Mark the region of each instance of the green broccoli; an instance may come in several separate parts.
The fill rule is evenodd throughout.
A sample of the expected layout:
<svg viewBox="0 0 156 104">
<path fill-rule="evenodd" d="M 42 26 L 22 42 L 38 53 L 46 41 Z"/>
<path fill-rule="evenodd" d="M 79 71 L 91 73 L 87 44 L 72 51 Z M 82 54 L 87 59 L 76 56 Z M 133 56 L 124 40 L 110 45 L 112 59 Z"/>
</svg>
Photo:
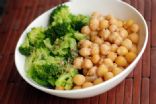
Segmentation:
<svg viewBox="0 0 156 104">
<path fill-rule="evenodd" d="M 55 9 L 53 11 L 50 16 L 50 23 L 48 28 L 45 32 L 46 36 L 51 39 L 51 41 L 53 44 L 56 39 L 61 37 L 69 33 L 74 33 L 76 31 L 80 31 L 80 30 L 83 26 L 88 24 L 89 21 L 89 17 L 87 16 L 79 15 L 75 15 L 71 14 L 68 6 L 64 5 L 61 5 L 59 6 Z"/>
<path fill-rule="evenodd" d="M 41 48 L 34 50 L 32 54 L 28 57 L 27 56 L 26 63 L 28 72 L 28 76 L 35 80 L 37 83 L 45 86 L 50 86 L 50 85 L 54 86 L 55 84 L 55 80 L 61 75 L 65 72 L 64 62 L 64 58 L 60 57 L 53 57 L 48 54 L 50 54 L 48 50 L 44 48 Z"/>
<path fill-rule="evenodd" d="M 24 43 L 23 42 L 19 48 L 19 50 L 22 55 L 26 55 L 26 56 L 30 55 L 33 49 L 34 48 L 30 45 L 28 37 L 26 36 Z"/>
<path fill-rule="evenodd" d="M 46 36 L 51 39 L 51 41 L 53 44 L 56 39 L 61 37 L 67 34 L 68 33 L 72 32 L 73 31 L 70 24 L 71 23 L 65 22 L 61 23 L 57 23 L 56 25 L 52 25 L 48 27 L 48 28 L 45 32 Z"/>
<path fill-rule="evenodd" d="M 43 41 L 45 46 L 45 47 L 49 49 L 50 51 L 52 49 L 52 45 L 50 40 L 51 39 L 47 38 Z"/>
<path fill-rule="evenodd" d="M 32 28 L 32 29 L 27 35 L 24 42 L 19 48 L 19 50 L 21 53 L 22 54 L 27 56 L 31 54 L 31 53 L 35 47 L 40 47 L 44 45 L 42 44 L 43 42 L 44 37 L 45 39 L 44 28 L 39 27 L 37 28 Z"/>
<path fill-rule="evenodd" d="M 58 86 L 64 87 L 65 90 L 70 90 L 72 88 L 73 84 L 73 77 L 78 73 L 76 69 L 71 68 L 69 72 L 69 73 L 62 74 L 56 81 L 55 83 L 56 87 L 60 87 Z"/>
<path fill-rule="evenodd" d="M 53 11 L 50 15 L 50 18 L 48 27 L 46 28 L 41 27 L 33 28 L 32 29 L 27 35 L 24 42 L 19 48 L 20 53 L 26 56 L 26 60 L 25 62 L 27 73 L 27 75 L 31 78 L 37 83 L 44 86 L 48 87 L 52 87 L 52 88 L 61 86 L 65 88 L 65 90 L 68 90 L 72 88 L 73 84 L 73 78 L 77 73 L 78 75 L 78 70 L 74 68 L 73 68 L 72 64 L 74 59 L 78 56 L 78 53 L 77 42 L 88 37 L 78 32 L 80 31 L 80 30 L 83 26 L 88 24 L 89 19 L 87 16 L 79 15 L 73 15 L 70 11 L 68 6 L 64 5 L 61 5 L 56 8 Z"/>
<path fill-rule="evenodd" d="M 78 41 L 83 40 L 88 38 L 87 35 L 85 35 L 79 32 L 75 32 L 74 35 L 74 36 Z"/>
<path fill-rule="evenodd" d="M 45 38 L 45 34 L 44 33 L 45 29 L 41 27 L 37 27 L 39 28 L 32 28 L 32 30 L 27 34 L 29 41 L 32 46 L 38 47 L 42 46 L 43 40 Z"/>
<path fill-rule="evenodd" d="M 80 31 L 82 27 L 88 24 L 89 22 L 89 17 L 88 16 L 80 15 L 72 15 L 72 19 L 71 17 L 72 21 L 71 26 L 75 31 Z"/>
<path fill-rule="evenodd" d="M 54 9 L 50 16 L 49 24 L 55 26 L 53 25 L 60 24 L 61 24 L 65 22 L 69 22 L 67 23 L 71 22 L 70 15 L 71 17 L 71 14 L 68 6 L 64 5 L 58 5 L 60 6 L 56 6 L 58 7 Z"/>
<path fill-rule="evenodd" d="M 63 37 L 56 39 L 56 40 L 52 46 L 51 50 L 54 55 L 61 56 L 65 56 L 69 54 L 70 54 L 71 51 L 73 51 L 77 50 L 77 44 L 75 39 L 73 37 L 72 39 L 72 34 L 68 34 Z"/>
<path fill-rule="evenodd" d="M 45 33 L 47 37 L 49 37 L 50 38 L 52 43 L 54 43 L 54 42 L 56 39 L 61 37 L 67 34 L 68 33 L 72 33 L 70 32 L 74 31 L 71 26 L 72 21 L 71 16 L 72 18 L 72 14 L 71 14 L 68 6 L 64 5 L 61 5 L 59 6 L 55 9 L 53 10 L 50 16 L 50 20 L 48 28 Z"/>
</svg>

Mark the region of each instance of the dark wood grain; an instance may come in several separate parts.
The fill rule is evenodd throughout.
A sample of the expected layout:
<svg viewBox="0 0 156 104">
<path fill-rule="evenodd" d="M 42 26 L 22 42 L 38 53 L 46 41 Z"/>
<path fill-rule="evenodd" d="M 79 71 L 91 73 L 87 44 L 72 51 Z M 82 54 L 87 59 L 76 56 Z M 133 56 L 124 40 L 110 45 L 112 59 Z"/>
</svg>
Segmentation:
<svg viewBox="0 0 156 104">
<path fill-rule="evenodd" d="M 134 71 L 134 75 L 133 84 L 133 96 L 132 100 L 133 98 L 132 104 L 140 104 L 140 98 L 141 94 L 140 96 L 141 86 L 141 76 L 142 64 L 142 60 L 140 60 L 137 65 Z"/>
<path fill-rule="evenodd" d="M 24 81 L 20 76 L 16 69 L 14 59 L 14 52 L 16 44 L 20 36 L 23 31 L 34 19 L 47 10 L 59 4 L 66 2 L 68 0 L 6 0 L 6 5 L 3 16 L 1 17 L 0 26 L 0 104 L 156 104 L 156 89 L 155 91 L 156 85 L 156 0 L 122 0 L 131 5 L 137 9 L 145 18 L 148 25 L 149 34 L 148 43 L 145 51 L 142 58 L 139 62 L 134 70 L 124 81 L 114 88 L 107 92 L 97 96 L 89 98 L 81 99 L 69 99 L 61 98 L 51 95 L 47 94 L 36 89 L 31 86 Z"/>
<path fill-rule="evenodd" d="M 156 26 L 156 0 L 152 0 L 151 4 L 152 2 L 152 15 L 151 19 L 152 17 L 151 24 L 151 41 L 152 43 L 151 44 L 154 48 L 156 45 L 156 28 L 155 30 Z"/>
<path fill-rule="evenodd" d="M 133 84 L 133 80 L 131 79 L 126 79 L 125 82 L 125 89 L 124 100 L 124 104 L 132 104 L 132 98 Z"/>
<path fill-rule="evenodd" d="M 142 84 L 141 97 L 141 104 L 149 104 L 149 78 L 143 78 L 142 80 Z"/>
<path fill-rule="evenodd" d="M 108 104 L 115 104 L 115 96 L 116 88 L 114 88 L 107 93 L 108 94 L 107 97 L 108 100 L 107 101 Z"/>
<path fill-rule="evenodd" d="M 152 8 L 151 4 L 152 6 L 151 1 L 152 0 L 145 0 L 144 3 L 144 16 L 147 21 L 151 21 L 151 16 Z"/>
<path fill-rule="evenodd" d="M 150 27 L 151 23 L 149 22 L 147 22 L 149 34 L 147 46 L 143 55 L 142 66 L 142 76 L 145 77 L 150 77 L 150 65 L 151 61 L 149 56 L 150 56 L 151 51 L 151 47 L 150 43 L 151 39 L 151 30 L 150 29 L 151 25 Z"/>
<path fill-rule="evenodd" d="M 125 81 L 122 82 L 122 83 L 117 86 L 116 91 L 116 104 L 123 104 L 124 102 L 124 98 L 125 98 L 124 94 L 124 90 L 126 94 L 125 87 Z"/>
<path fill-rule="evenodd" d="M 156 48 L 153 48 L 151 52 L 151 72 L 150 85 L 150 104 L 155 104 L 156 100 L 156 89 L 155 91 L 156 85 L 156 63 L 155 65 L 156 59 Z"/>
<path fill-rule="evenodd" d="M 107 93 L 103 93 L 105 94 L 101 94 L 99 100 L 99 104 L 107 104 Z"/>
</svg>

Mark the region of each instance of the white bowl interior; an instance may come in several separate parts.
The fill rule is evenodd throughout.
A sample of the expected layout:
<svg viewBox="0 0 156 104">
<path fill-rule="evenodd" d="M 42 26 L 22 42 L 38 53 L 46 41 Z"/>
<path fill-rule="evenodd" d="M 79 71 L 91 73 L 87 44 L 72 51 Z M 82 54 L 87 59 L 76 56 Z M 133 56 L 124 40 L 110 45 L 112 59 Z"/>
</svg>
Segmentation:
<svg viewBox="0 0 156 104">
<path fill-rule="evenodd" d="M 46 27 L 48 23 L 49 16 L 51 12 L 54 9 L 49 10 L 40 16 L 31 23 L 26 29 L 21 36 L 17 44 L 17 46 L 15 52 L 15 61 L 17 69 L 21 76 L 30 84 L 36 88 L 48 93 L 51 94 L 62 97 L 73 98 L 82 98 L 87 97 L 94 96 L 98 94 L 102 93 L 110 89 L 115 86 L 125 78 L 134 68 L 140 58 L 141 57 L 144 50 L 147 42 L 148 34 L 147 26 L 143 18 L 140 14 L 139 12 L 138 12 L 132 7 L 127 4 L 117 0 L 75 0 L 74 2 L 70 2 L 66 3 L 70 8 L 72 13 L 77 14 L 81 13 L 79 14 L 89 15 L 93 12 L 96 11 L 100 12 L 104 15 L 112 14 L 113 15 L 116 17 L 124 20 L 131 19 L 135 20 L 139 25 L 140 27 L 140 36 L 139 47 L 140 51 L 137 57 L 131 65 L 127 68 L 120 74 L 110 80 L 107 81 L 101 84 L 85 89 L 68 91 L 60 91 L 49 89 L 46 88 L 37 84 L 32 80 L 26 76 L 25 68 L 24 65 L 25 61 L 25 57 L 19 53 L 18 49 L 21 43 L 23 43 L 24 40 L 27 33 L 28 32 L 30 31 L 32 27 L 37 27 L 41 26 Z"/>
</svg>

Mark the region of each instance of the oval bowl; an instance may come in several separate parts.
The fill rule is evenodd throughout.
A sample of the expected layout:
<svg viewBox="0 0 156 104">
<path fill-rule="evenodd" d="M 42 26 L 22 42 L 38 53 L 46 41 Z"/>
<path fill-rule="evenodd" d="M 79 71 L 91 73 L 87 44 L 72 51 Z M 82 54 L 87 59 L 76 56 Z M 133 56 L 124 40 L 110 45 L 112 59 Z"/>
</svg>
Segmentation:
<svg viewBox="0 0 156 104">
<path fill-rule="evenodd" d="M 127 77 L 134 68 L 138 62 L 142 55 L 145 49 L 147 43 L 148 37 L 148 32 L 147 25 L 142 15 L 134 8 L 128 4 L 123 2 L 119 0 L 76 0 L 74 1 L 68 2 L 64 3 L 64 4 L 69 6 L 72 13 L 77 14 L 81 13 L 79 14 L 89 15 L 93 12 L 96 11 L 100 12 L 104 15 L 112 14 L 113 15 L 116 17 L 124 20 L 125 19 L 132 19 L 138 23 L 140 27 L 140 33 L 139 48 L 139 52 L 137 56 L 133 62 L 122 72 L 116 76 L 109 80 L 102 83 L 88 88 L 76 90 L 71 90 L 63 91 L 50 89 L 40 85 L 35 82 L 30 78 L 29 78 L 26 76 L 25 65 L 24 66 L 25 61 L 25 57 L 22 55 L 20 53 L 18 49 L 19 47 L 23 42 L 25 38 L 27 33 L 31 30 L 32 27 L 37 27 L 41 26 L 46 27 L 48 23 L 50 13 L 52 12 L 55 7 L 47 11 L 38 17 L 25 29 L 20 38 L 17 44 L 15 51 L 15 63 L 18 71 L 22 78 L 28 83 L 35 88 L 47 93 L 50 94 L 61 97 L 70 98 L 82 98 L 91 97 L 105 92 L 109 90 L 117 85 Z"/>
</svg>

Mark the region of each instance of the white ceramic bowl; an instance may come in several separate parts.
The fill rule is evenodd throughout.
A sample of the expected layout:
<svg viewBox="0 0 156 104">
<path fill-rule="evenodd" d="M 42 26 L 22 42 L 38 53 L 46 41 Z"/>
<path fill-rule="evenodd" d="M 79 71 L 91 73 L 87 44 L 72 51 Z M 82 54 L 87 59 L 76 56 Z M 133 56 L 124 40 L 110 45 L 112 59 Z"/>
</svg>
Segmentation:
<svg viewBox="0 0 156 104">
<path fill-rule="evenodd" d="M 47 88 L 37 84 L 31 79 L 26 76 L 26 73 L 24 65 L 25 61 L 25 57 L 24 56 L 20 54 L 18 49 L 21 44 L 24 40 L 26 35 L 26 33 L 30 31 L 32 27 L 36 27 L 43 26 L 43 27 L 47 26 L 49 17 L 50 14 L 53 9 L 53 8 L 49 10 L 40 16 L 31 23 L 25 30 L 21 36 L 17 44 L 17 46 L 15 52 L 15 61 L 17 69 L 19 73 L 23 78 L 24 80 L 34 87 L 40 90 L 50 94 L 62 97 L 69 98 L 84 98 L 94 96 L 105 92 L 109 90 L 114 87 L 127 77 L 129 73 L 133 70 L 136 65 L 141 57 L 145 49 L 147 43 L 148 37 L 148 32 L 147 25 L 142 15 L 134 8 L 126 3 L 123 2 L 119 0 L 75 0 L 75 1 L 64 3 L 70 7 L 72 13 L 76 14 L 80 13 L 86 15 L 90 15 L 92 12 L 97 11 L 102 13 L 105 15 L 110 14 L 114 15 L 114 16 L 124 20 L 125 19 L 132 19 L 136 21 L 139 24 L 140 28 L 140 36 L 139 49 L 139 53 L 135 60 L 121 73 L 113 78 L 101 84 L 91 87 L 83 89 L 77 90 L 62 91 L 50 89 Z"/>
</svg>

